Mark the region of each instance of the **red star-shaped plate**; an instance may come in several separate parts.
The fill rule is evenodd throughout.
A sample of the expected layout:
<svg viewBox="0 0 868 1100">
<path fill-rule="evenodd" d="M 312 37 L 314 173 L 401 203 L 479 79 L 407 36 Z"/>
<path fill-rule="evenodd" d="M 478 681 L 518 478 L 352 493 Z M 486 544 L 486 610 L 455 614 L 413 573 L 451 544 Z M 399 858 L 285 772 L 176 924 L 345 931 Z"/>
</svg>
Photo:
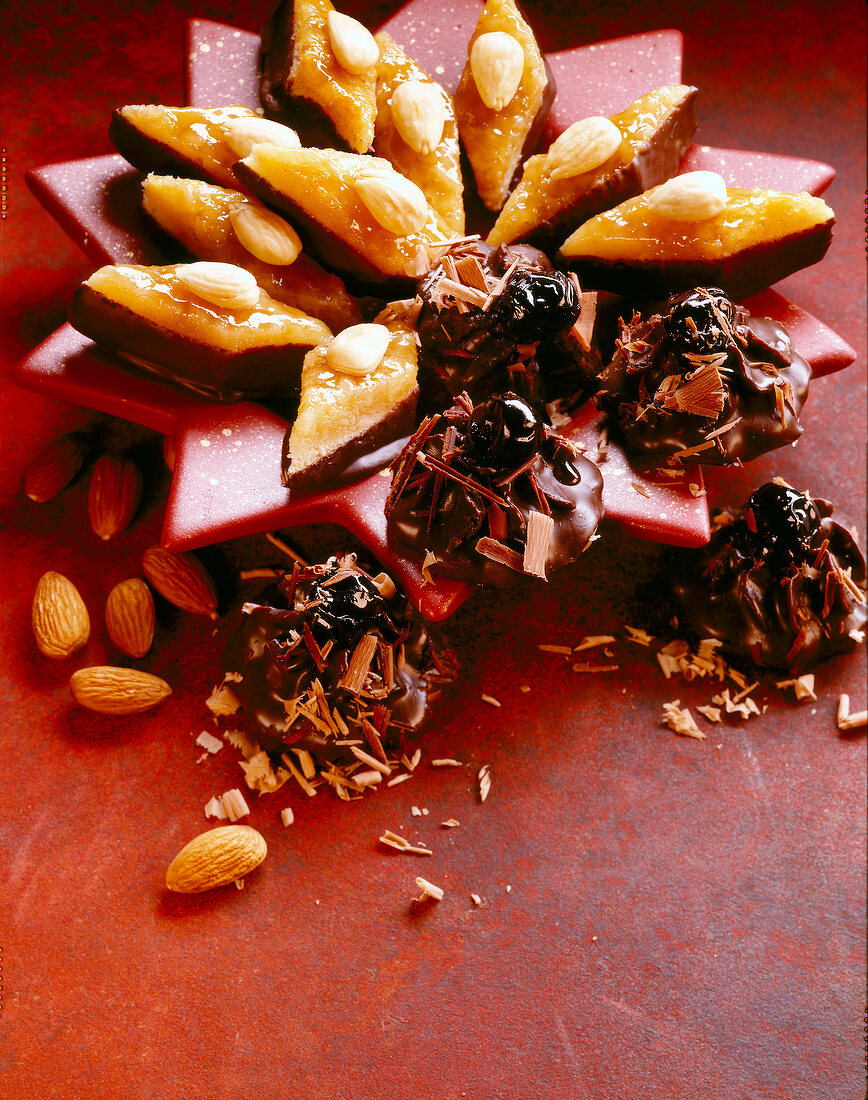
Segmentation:
<svg viewBox="0 0 868 1100">
<path fill-rule="evenodd" d="M 16 377 L 22 385 L 149 426 L 174 439 L 175 464 L 163 530 L 163 545 L 177 551 L 267 530 L 322 522 L 339 523 L 362 541 L 405 588 L 425 616 L 444 619 L 467 597 L 468 586 L 447 582 L 426 585 L 419 568 L 388 541 L 383 505 L 389 484 L 388 474 L 378 472 L 349 484 L 291 496 L 280 484 L 279 462 L 286 421 L 260 404 L 215 405 L 187 395 L 156 379 L 134 375 L 65 324 L 20 363 Z M 27 179 L 34 193 L 95 264 L 164 262 L 140 219 L 139 176 L 120 156 L 100 156 L 32 170 Z M 576 118 L 615 112 L 651 88 L 681 79 L 681 36 L 678 31 L 655 31 L 547 55 L 560 89 L 549 120 L 547 136 L 552 139 Z M 675 471 L 672 477 L 632 467 L 621 450 L 611 444 L 603 466 L 605 514 L 636 536 L 682 546 L 700 546 L 709 536 L 709 520 L 699 470 Z M 194 105 L 258 104 L 256 74 L 258 36 L 207 20 L 190 20 L 187 59 L 188 102 Z M 478 14 L 478 4 L 466 0 L 446 6 L 436 0 L 413 0 L 383 26 L 434 77 L 454 91 L 466 54 L 466 44 Z M 829 165 L 797 158 L 692 145 L 685 156 L 681 171 L 703 168 L 722 172 L 729 184 L 821 193 L 835 176 Z M 750 311 L 782 320 L 817 377 L 851 364 L 855 352 L 827 326 L 770 289 L 747 301 Z M 584 407 L 567 431 L 596 457 L 599 419 L 593 406 Z M 452 26 L 458 33 L 445 36 L 438 28 Z"/>
</svg>

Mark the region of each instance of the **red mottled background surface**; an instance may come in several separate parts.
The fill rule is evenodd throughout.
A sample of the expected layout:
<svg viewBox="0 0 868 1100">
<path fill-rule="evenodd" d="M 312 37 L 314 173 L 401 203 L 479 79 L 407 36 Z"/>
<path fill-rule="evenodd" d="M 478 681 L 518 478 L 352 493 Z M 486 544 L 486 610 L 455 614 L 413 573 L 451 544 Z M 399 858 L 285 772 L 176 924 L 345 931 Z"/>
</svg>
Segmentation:
<svg viewBox="0 0 868 1100">
<path fill-rule="evenodd" d="M 167 894 L 162 884 L 168 860 L 204 826 L 203 803 L 242 779 L 231 749 L 200 764 L 194 738 L 207 724 L 203 701 L 214 681 L 225 627 L 160 608 L 157 643 L 143 666 L 170 680 L 176 692 L 156 713 L 105 721 L 75 708 L 66 688 L 73 667 L 118 660 L 102 629 L 101 606 L 112 583 L 137 572 L 140 552 L 158 538 L 165 485 L 155 438 L 113 422 L 103 424 L 108 444 L 130 445 L 149 472 L 143 509 L 130 531 L 104 546 L 86 524 L 86 475 L 58 500 L 40 507 L 24 499 L 17 483 L 25 456 L 59 430 L 92 421 L 87 411 L 55 405 L 3 381 L 2 499 L 2 844 L 0 1095 L 74 1098 L 284 1097 L 585 1098 L 848 1100 L 864 1095 L 865 737 L 839 735 L 833 718 L 840 690 L 865 707 L 864 653 L 819 668 L 816 702 L 799 705 L 764 686 L 755 694 L 769 709 L 762 719 L 710 728 L 706 742 L 679 739 L 660 724 L 661 704 L 676 695 L 692 707 L 708 700 L 708 685 L 664 682 L 651 652 L 618 640 L 616 672 L 582 676 L 536 643 L 576 644 L 585 633 L 621 633 L 624 621 L 670 638 L 666 578 L 674 553 L 609 533 L 575 569 L 530 595 L 477 594 L 448 627 L 464 664 L 461 685 L 445 693 L 433 717 L 424 757 L 457 756 L 462 770 L 421 767 L 410 782 L 351 805 L 290 790 L 250 802 L 271 854 L 245 887 L 187 899 Z M 864 523 L 865 293 L 863 230 L 866 11 L 863 3 L 697 2 L 526 4 L 547 51 L 653 28 L 680 27 L 685 33 L 685 79 L 701 86 L 700 142 L 806 156 L 835 164 L 839 175 L 826 196 L 838 215 L 837 239 L 822 266 L 786 280 L 783 291 L 840 332 L 860 353 L 855 366 L 813 388 L 799 447 L 713 478 L 712 503 L 736 502 L 773 473 L 832 498 L 851 520 Z M 57 325 L 88 264 L 25 190 L 23 172 L 40 164 L 110 151 L 105 131 L 112 108 L 131 101 L 181 102 L 185 17 L 199 15 L 257 31 L 269 9 L 261 3 L 31 3 L 5 8 L 3 87 L 3 372 Z M 61 570 L 79 584 L 95 623 L 89 647 L 67 663 L 40 659 L 29 629 L 31 591 L 45 569 Z M 238 565 L 280 563 L 264 539 L 204 552 L 221 585 L 223 612 L 252 592 L 236 580 Z M 432 846 L 432 859 L 407 856 L 377 845 L 385 827 Z M 421 909 L 410 902 L 420 873 L 446 889 L 442 904 Z M 340 547 L 337 530 L 293 535 L 310 554 Z M 374 26 L 396 5 L 347 7 Z M 480 805 L 474 776 L 490 764 L 493 791 Z M 284 830 L 278 809 L 292 804 L 297 823 Z"/>
</svg>

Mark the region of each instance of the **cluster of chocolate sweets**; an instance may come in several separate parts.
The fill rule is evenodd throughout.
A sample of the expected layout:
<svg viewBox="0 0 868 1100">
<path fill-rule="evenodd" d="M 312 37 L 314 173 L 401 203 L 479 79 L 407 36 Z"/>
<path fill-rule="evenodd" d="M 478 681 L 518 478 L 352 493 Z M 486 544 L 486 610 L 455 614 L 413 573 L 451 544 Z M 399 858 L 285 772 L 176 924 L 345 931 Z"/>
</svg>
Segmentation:
<svg viewBox="0 0 868 1100">
<path fill-rule="evenodd" d="M 487 0 L 468 44 L 467 62 L 454 99 L 387 34 L 373 35 L 324 0 L 282 0 L 263 30 L 260 75 L 262 114 L 248 107 L 123 106 L 109 130 L 117 149 L 143 173 L 143 213 L 173 263 L 103 267 L 82 284 L 69 311 L 73 326 L 127 362 L 216 401 L 281 398 L 298 409 L 285 441 L 280 477 L 291 490 L 319 485 L 385 444 L 410 436 L 396 461 L 386 511 L 391 536 L 424 565 L 426 574 L 503 585 L 541 578 L 577 559 L 592 542 L 603 511 L 601 472 L 558 427 L 579 404 L 594 397 L 629 454 L 715 464 L 740 462 L 797 440 L 811 372 L 779 323 L 750 315 L 735 301 L 823 257 L 835 216 L 820 198 L 729 186 L 714 172 L 677 173 L 696 126 L 697 88 L 679 84 L 652 89 L 615 116 L 577 119 L 543 152 L 536 149 L 556 90 L 550 70 L 514 0 Z M 246 607 L 241 630 L 225 667 L 257 737 L 273 751 L 300 744 L 328 760 L 360 741 L 382 762 L 420 720 L 433 668 L 426 632 L 352 562 L 335 560 L 318 570 L 291 574 L 272 603 Z M 865 624 L 865 561 L 826 503 L 767 486 L 755 493 L 744 516 L 718 532 L 708 572 L 682 590 L 701 630 L 763 664 L 795 667 L 858 643 Z M 461 149 L 472 167 L 477 194 L 497 217 L 486 239 L 466 232 Z"/>
</svg>

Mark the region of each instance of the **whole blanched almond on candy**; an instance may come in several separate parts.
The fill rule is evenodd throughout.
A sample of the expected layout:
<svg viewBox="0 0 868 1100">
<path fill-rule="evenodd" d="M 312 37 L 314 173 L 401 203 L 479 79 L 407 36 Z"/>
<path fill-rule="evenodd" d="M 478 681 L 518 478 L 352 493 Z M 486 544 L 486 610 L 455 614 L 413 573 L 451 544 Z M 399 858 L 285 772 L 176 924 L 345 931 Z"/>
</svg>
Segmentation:
<svg viewBox="0 0 868 1100">
<path fill-rule="evenodd" d="M 388 232 L 401 236 L 416 232 L 427 223 L 429 211 L 428 204 L 424 194 L 418 186 L 397 172 L 373 170 L 357 176 L 354 184 L 356 193 L 379 224 Z"/>
<path fill-rule="evenodd" d="M 50 570 L 42 576 L 37 584 L 32 603 L 32 627 L 37 646 L 42 654 L 53 659 L 63 659 L 78 651 L 87 643 L 90 633 L 90 619 L 85 603 L 74 584 L 62 574 Z"/>
<path fill-rule="evenodd" d="M 77 670 L 70 679 L 70 689 L 76 702 L 87 709 L 104 714 L 121 716 L 137 714 L 152 709 L 170 695 L 172 690 L 169 684 L 157 676 L 139 670 L 108 666 L 95 666 Z"/>
<path fill-rule="evenodd" d="M 495 111 L 500 111 L 512 101 L 518 88 L 524 70 L 525 58 L 521 44 L 511 34 L 501 31 L 483 33 L 474 42 L 470 52 L 470 65 L 474 81 L 481 98 L 487 107 Z"/>
<path fill-rule="evenodd" d="M 89 437 L 83 432 L 71 432 L 59 436 L 43 446 L 28 460 L 22 472 L 22 487 L 26 495 L 36 503 L 44 503 L 56 497 L 78 474 L 87 458 L 90 447 Z"/>
<path fill-rule="evenodd" d="M 139 505 L 142 491 L 142 477 L 137 465 L 128 459 L 112 456 L 103 456 L 96 463 L 92 472 L 88 495 L 88 513 L 91 527 L 100 538 L 107 541 L 125 529 L 131 521 Z"/>
<path fill-rule="evenodd" d="M 353 75 L 361 75 L 373 68 L 379 57 L 379 48 L 373 36 L 367 28 L 357 20 L 335 10 L 330 10 L 327 17 L 328 34 L 332 50 L 338 62 L 344 70 Z"/>
<path fill-rule="evenodd" d="M 299 148 L 301 143 L 295 130 L 276 121 L 257 116 L 249 117 L 242 116 L 225 120 L 221 126 L 226 142 L 235 154 L 240 158 L 248 155 L 255 145 L 264 143 L 289 148 Z"/>
<path fill-rule="evenodd" d="M 328 346 L 326 360 L 329 367 L 347 374 L 360 377 L 370 373 L 379 366 L 389 345 L 391 335 L 389 329 L 381 324 L 360 324 L 344 330 L 335 337 Z"/>
<path fill-rule="evenodd" d="M 134 658 L 143 658 L 150 649 L 153 642 L 155 627 L 155 609 L 152 595 L 147 585 L 138 578 L 129 578 L 114 586 L 107 599 L 105 613 L 106 628 L 112 641 L 121 651 Z"/>
<path fill-rule="evenodd" d="M 395 126 L 403 140 L 416 152 L 423 155 L 429 155 L 441 142 L 446 118 L 446 111 L 442 93 L 437 85 L 416 80 L 411 80 L 398 85 L 394 92 L 391 102 L 392 115 Z"/>
<path fill-rule="evenodd" d="M 546 154 L 545 168 L 549 179 L 571 178 L 599 167 L 614 154 L 621 144 L 623 139 L 620 129 L 609 118 L 601 116 L 591 116 L 573 124 L 557 138 Z"/>
<path fill-rule="evenodd" d="M 725 209 L 727 200 L 727 189 L 723 178 L 717 173 L 706 171 L 696 171 L 671 178 L 657 187 L 649 199 L 648 208 L 651 213 L 670 220 L 688 222 L 701 221 L 717 216 Z"/>
<path fill-rule="evenodd" d="M 156 545 L 145 551 L 142 558 L 143 570 L 148 581 L 164 598 L 181 610 L 194 614 L 205 615 L 213 619 L 217 618 L 217 595 L 215 583 L 198 558 L 189 553 L 173 554 Z"/>
<path fill-rule="evenodd" d="M 297 233 L 283 218 L 262 206 L 240 203 L 230 213 L 230 221 L 240 244 L 257 259 L 267 264 L 279 266 L 290 266 L 297 258 L 302 250 L 302 243 Z"/>
<path fill-rule="evenodd" d="M 182 849 L 171 863 L 166 874 L 166 885 L 169 890 L 180 893 L 200 893 L 241 880 L 263 862 L 267 854 L 266 841 L 258 831 L 249 826 L 234 824 L 215 828 L 197 836 Z"/>
<path fill-rule="evenodd" d="M 233 309 L 251 309 L 257 304 L 260 292 L 254 276 L 246 270 L 236 265 L 212 261 L 195 261 L 195 262 L 177 267 L 176 274 L 181 283 L 204 301 L 222 308 Z"/>
</svg>

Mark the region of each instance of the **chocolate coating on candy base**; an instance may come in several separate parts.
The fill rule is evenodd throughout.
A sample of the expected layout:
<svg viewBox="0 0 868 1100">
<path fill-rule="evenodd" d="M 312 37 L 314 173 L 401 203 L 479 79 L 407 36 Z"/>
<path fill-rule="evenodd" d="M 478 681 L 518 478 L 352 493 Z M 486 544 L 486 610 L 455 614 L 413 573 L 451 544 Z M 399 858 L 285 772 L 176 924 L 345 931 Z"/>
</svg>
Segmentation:
<svg viewBox="0 0 868 1100">
<path fill-rule="evenodd" d="M 786 560 L 778 553 L 757 554 L 757 544 L 742 517 L 719 530 L 705 550 L 699 552 L 699 567 L 695 554 L 684 562 L 684 575 L 676 581 L 673 588 L 683 604 L 691 626 L 698 636 L 720 639 L 727 651 L 750 658 L 758 665 L 801 672 L 824 658 L 854 650 L 868 621 L 868 608 L 865 601 L 866 561 L 850 532 L 831 518 L 833 509 L 829 501 L 814 499 L 819 520 L 811 541 L 811 554 L 805 561 Z"/>
</svg>

